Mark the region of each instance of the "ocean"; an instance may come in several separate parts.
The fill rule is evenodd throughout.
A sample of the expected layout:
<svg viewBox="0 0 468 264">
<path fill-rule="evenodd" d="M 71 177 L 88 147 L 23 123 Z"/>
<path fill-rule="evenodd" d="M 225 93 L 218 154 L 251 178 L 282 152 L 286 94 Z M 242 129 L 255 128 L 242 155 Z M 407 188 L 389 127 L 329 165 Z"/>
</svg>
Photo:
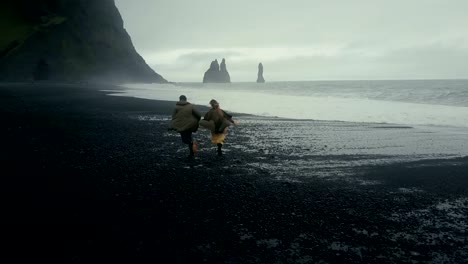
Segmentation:
<svg viewBox="0 0 468 264">
<path fill-rule="evenodd" d="M 253 160 L 246 165 L 271 171 L 279 178 L 289 177 L 292 163 L 299 177 L 333 177 L 351 175 L 361 170 L 357 167 L 433 159 L 447 159 L 468 156 L 468 80 L 405 80 L 403 81 L 328 81 L 249 83 L 213 84 L 192 83 L 166 84 L 131 84 L 123 85 L 124 89 L 111 95 L 174 101 L 183 93 L 192 104 L 207 106 L 211 99 L 218 100 L 222 108 L 232 113 L 247 113 L 255 116 L 247 116 L 233 115 L 240 125 L 229 129 L 227 155 L 233 149 L 239 149 L 245 152 L 255 153 L 259 160 Z M 210 156 L 209 134 L 202 130 L 195 135 L 201 146 L 200 155 Z M 169 124 L 170 116 L 157 116 L 142 113 L 137 119 L 165 126 Z M 276 165 L 266 164 L 260 159 L 266 157 L 278 159 Z M 168 138 L 178 139 L 177 133 L 167 133 Z M 181 144 L 180 149 L 181 153 L 185 153 L 186 149 Z"/>
<path fill-rule="evenodd" d="M 152 99 L 177 101 L 180 94 L 185 94 L 192 104 L 208 106 L 208 102 L 212 99 L 216 99 L 223 109 L 231 112 L 242 113 L 271 117 L 328 121 L 342 121 L 364 123 L 377 123 L 413 126 L 427 126 L 461 128 L 468 128 L 468 80 L 397 80 L 383 81 L 313 81 L 252 83 L 209 84 L 195 83 L 163 84 L 126 84 L 124 92 L 115 95 Z"/>
</svg>

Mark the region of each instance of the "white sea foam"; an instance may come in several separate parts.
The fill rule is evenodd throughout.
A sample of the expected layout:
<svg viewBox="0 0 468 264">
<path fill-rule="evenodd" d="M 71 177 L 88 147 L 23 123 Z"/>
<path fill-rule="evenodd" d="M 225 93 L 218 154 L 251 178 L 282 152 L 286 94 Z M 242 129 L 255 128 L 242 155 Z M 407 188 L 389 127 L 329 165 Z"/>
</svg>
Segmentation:
<svg viewBox="0 0 468 264">
<path fill-rule="evenodd" d="M 179 85 L 157 84 L 128 84 L 126 91 L 115 95 L 143 98 L 176 101 L 181 94 L 185 94 L 192 103 L 206 106 L 213 97 L 218 100 L 223 108 L 229 111 L 267 116 L 300 119 L 329 120 L 357 122 L 404 124 L 405 125 L 423 125 L 461 127 L 468 128 L 468 81 L 352 81 L 350 82 L 292 82 L 259 84 L 253 83 L 211 84 L 183 84 Z"/>
</svg>

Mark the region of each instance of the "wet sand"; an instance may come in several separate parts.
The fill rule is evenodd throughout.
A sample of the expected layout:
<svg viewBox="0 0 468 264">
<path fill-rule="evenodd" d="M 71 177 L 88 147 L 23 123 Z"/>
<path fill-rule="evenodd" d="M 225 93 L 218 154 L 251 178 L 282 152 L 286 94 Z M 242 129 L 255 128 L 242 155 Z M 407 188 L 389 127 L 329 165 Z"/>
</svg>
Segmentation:
<svg viewBox="0 0 468 264">
<path fill-rule="evenodd" d="M 385 124 L 367 124 L 302 120 L 296 121 L 238 115 L 241 125 L 231 129 L 227 138 L 224 157 L 218 158 L 206 131 L 200 130 L 195 136 L 201 145 L 195 161 L 185 159 L 188 154 L 177 133 L 166 131 L 174 102 L 169 102 L 110 96 L 97 90 L 111 90 L 119 88 L 85 84 L 71 85 L 41 83 L 17 85 L 0 84 L 1 142 L 2 147 L 1 158 L 3 171 L 1 181 L 3 215 L 6 221 L 5 252 L 9 252 L 20 262 L 27 260 L 45 260 L 49 262 L 78 263 L 123 261 L 133 263 L 331 263 L 399 263 L 403 262 L 464 263 L 468 261 L 467 225 L 468 205 L 468 181 L 467 134 L 462 130 L 440 130 L 436 128 L 408 127 Z"/>
</svg>

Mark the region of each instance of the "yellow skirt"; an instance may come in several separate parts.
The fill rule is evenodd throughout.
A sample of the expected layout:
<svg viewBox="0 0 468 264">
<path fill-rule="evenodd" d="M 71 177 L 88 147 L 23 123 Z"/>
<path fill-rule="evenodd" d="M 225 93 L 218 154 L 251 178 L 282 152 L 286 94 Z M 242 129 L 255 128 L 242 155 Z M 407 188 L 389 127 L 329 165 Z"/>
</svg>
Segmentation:
<svg viewBox="0 0 468 264">
<path fill-rule="evenodd" d="M 213 144 L 223 144 L 224 142 L 225 137 L 225 133 L 211 133 L 211 140 Z"/>
</svg>

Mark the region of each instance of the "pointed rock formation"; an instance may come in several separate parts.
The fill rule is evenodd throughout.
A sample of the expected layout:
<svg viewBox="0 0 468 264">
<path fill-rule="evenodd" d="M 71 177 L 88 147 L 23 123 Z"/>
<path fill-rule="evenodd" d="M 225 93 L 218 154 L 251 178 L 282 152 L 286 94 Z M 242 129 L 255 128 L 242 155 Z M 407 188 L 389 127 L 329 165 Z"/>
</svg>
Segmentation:
<svg viewBox="0 0 468 264">
<path fill-rule="evenodd" d="M 258 68 L 258 74 L 257 83 L 264 83 L 265 81 L 264 77 L 263 76 L 263 67 L 262 63 L 259 63 Z"/>
<path fill-rule="evenodd" d="M 230 83 L 230 76 L 227 70 L 226 65 L 225 59 L 223 58 L 221 63 L 220 66 L 216 58 L 212 63 L 211 61 L 210 67 L 205 73 L 203 79 L 203 83 Z"/>
</svg>

